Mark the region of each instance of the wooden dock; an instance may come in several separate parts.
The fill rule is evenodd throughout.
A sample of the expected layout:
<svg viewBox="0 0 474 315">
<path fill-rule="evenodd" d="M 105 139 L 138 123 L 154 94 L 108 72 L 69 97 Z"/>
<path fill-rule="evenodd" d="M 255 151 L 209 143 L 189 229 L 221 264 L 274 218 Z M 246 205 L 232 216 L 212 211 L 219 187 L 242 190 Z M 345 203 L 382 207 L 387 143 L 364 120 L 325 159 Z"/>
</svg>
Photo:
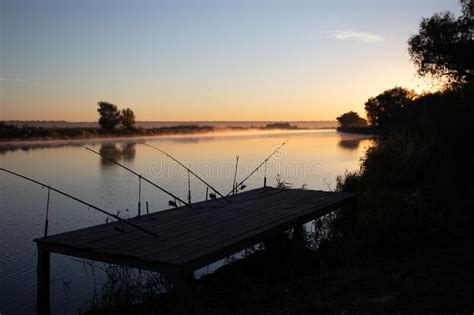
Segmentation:
<svg viewBox="0 0 474 315">
<path fill-rule="evenodd" d="M 194 270 L 212 263 L 292 228 L 303 224 L 344 206 L 352 206 L 357 198 L 354 194 L 341 192 L 330 192 L 295 189 L 280 189 L 267 187 L 244 192 L 229 197 L 230 203 L 222 199 L 204 201 L 193 204 L 193 209 L 182 207 L 162 211 L 129 219 L 130 222 L 158 235 L 157 238 L 122 222 L 114 222 L 36 239 L 38 250 L 38 306 L 41 313 L 49 313 L 49 288 L 50 252 L 153 271 L 168 274 L 177 287 L 181 285 L 193 274 Z"/>
</svg>

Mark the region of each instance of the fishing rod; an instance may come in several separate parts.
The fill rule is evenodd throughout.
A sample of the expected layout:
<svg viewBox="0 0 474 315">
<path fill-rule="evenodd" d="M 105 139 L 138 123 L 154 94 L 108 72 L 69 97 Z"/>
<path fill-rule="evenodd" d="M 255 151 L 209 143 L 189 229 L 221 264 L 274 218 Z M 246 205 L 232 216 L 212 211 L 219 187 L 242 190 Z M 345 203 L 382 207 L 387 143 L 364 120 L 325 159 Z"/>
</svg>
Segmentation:
<svg viewBox="0 0 474 315">
<path fill-rule="evenodd" d="M 211 189 L 218 195 L 228 202 L 230 202 L 230 200 L 229 200 L 212 186 L 194 172 L 182 163 L 172 156 L 163 150 L 159 148 L 149 144 L 145 143 L 144 145 L 148 146 L 162 153 L 167 156 L 180 165 L 184 168 L 190 173 L 192 174 L 199 180 Z"/>
<path fill-rule="evenodd" d="M 180 201 L 182 203 L 188 207 L 192 209 L 194 208 L 188 203 L 184 201 L 172 193 L 161 187 L 156 184 L 148 179 L 144 177 L 140 174 L 134 171 L 120 163 L 108 157 L 107 156 L 92 149 L 84 146 L 85 149 L 98 155 L 115 164 L 130 172 L 135 175 L 139 178 L 139 182 L 142 179 L 158 189 L 167 194 L 176 200 Z"/>
<path fill-rule="evenodd" d="M 47 188 L 58 193 L 76 201 L 85 205 L 95 210 L 114 218 L 121 222 L 129 225 L 135 228 L 153 236 L 158 238 L 158 235 L 137 225 L 133 223 L 123 219 L 116 215 L 100 208 L 82 200 L 67 193 L 48 185 L 43 183 L 36 180 L 20 174 L 0 167 L 0 170 L 11 174 Z M 49 192 L 48 195 L 49 198 Z"/>
<path fill-rule="evenodd" d="M 233 191 L 237 192 L 239 187 L 243 187 L 243 183 L 251 176 L 262 166 L 275 154 L 289 141 L 287 140 L 286 140 L 275 150 L 260 164 L 246 177 L 238 184 L 235 187 L 232 191 L 227 194 L 228 197 Z M 265 181 L 266 183 L 266 178 Z"/>
<path fill-rule="evenodd" d="M 235 188 L 237 175 L 238 165 L 239 157 L 237 154 L 236 158 L 236 162 L 234 175 L 232 189 L 232 194 L 234 195 L 236 192 L 236 186 Z"/>
</svg>

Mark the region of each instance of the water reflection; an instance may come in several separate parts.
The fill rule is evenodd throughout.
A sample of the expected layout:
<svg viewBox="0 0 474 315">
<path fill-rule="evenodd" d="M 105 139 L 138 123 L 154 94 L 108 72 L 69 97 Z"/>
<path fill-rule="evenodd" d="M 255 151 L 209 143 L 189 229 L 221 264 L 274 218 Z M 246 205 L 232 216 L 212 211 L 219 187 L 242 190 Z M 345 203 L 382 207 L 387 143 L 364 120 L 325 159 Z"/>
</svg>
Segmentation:
<svg viewBox="0 0 474 315">
<path fill-rule="evenodd" d="M 199 138 L 197 137 L 165 136 L 159 137 L 150 137 L 127 139 L 126 140 L 117 138 L 110 142 L 111 140 L 98 139 L 76 140 L 72 141 L 56 140 L 44 140 L 27 141 L 23 142 L 19 141 L 5 142 L 0 142 L 0 155 L 4 155 L 10 152 L 23 151 L 28 152 L 31 150 L 37 150 L 52 149 L 70 147 L 80 147 L 97 144 L 101 144 L 101 147 L 107 147 L 109 148 L 104 148 L 105 152 L 115 156 L 119 156 L 124 160 L 133 160 L 135 157 L 135 144 L 142 144 L 149 140 L 158 141 L 187 144 L 192 143 L 196 143 L 204 141 L 214 141 L 217 137 L 207 137 Z M 121 144 L 121 148 L 117 148 L 118 152 L 114 152 L 113 148 L 114 144 Z"/>
<path fill-rule="evenodd" d="M 122 143 L 118 147 L 116 143 L 103 143 L 100 147 L 99 152 L 104 155 L 113 160 L 118 162 L 122 161 L 129 162 L 135 159 L 136 153 L 136 143 L 132 142 Z M 111 166 L 116 164 L 101 156 L 101 165 L 106 167 Z"/>
<path fill-rule="evenodd" d="M 124 143 L 126 144 L 122 145 L 122 160 L 126 161 L 130 161 L 134 159 L 136 154 L 136 143 Z"/>
<path fill-rule="evenodd" d="M 262 168 L 247 180 L 247 190 L 262 187 L 265 174 L 268 179 L 267 186 L 275 186 L 277 174 L 280 179 L 296 188 L 306 184 L 309 189 L 327 189 L 335 186 L 336 176 L 359 169 L 359 161 L 365 152 L 364 148 L 372 143 L 367 136 L 339 133 L 333 130 L 321 131 L 295 131 L 214 133 L 202 135 L 145 137 L 141 138 L 69 140 L 0 143 L 0 162 L 1 166 L 55 185 L 111 211 L 137 208 L 138 183 L 136 177 L 102 160 L 97 156 L 81 148 L 84 144 L 122 163 L 185 200 L 188 195 L 188 174 L 176 163 L 141 143 L 150 143 L 170 153 L 223 193 L 230 192 L 235 172 L 236 154 L 240 156 L 237 173 L 237 182 L 241 181 L 263 161 L 272 151 L 288 138 L 288 144 L 269 161 L 266 170 Z M 45 202 L 45 191 L 0 173 L 0 230 L 2 234 L 0 241 L 0 277 L 4 286 L 0 286 L 0 313 L 34 313 L 35 287 L 25 287 L 24 283 L 35 283 L 35 262 L 36 246 L 31 240 L 43 232 L 44 206 L 38 207 L 38 202 Z M 66 293 L 60 281 L 52 281 L 51 288 L 53 313 L 76 313 L 95 288 L 95 277 L 83 273 L 83 265 L 64 256 L 57 255 L 56 269 L 52 269 L 52 278 L 61 279 L 72 283 Z M 104 223 L 105 218 L 55 194 L 52 199 L 51 234 Z M 148 184 L 142 186 L 142 202 L 149 201 L 150 213 L 169 208 L 169 198 Z M 190 182 L 193 201 L 205 200 L 206 187 L 192 176 Z M 22 292 L 21 302 L 17 297 L 17 292 Z M 142 213 L 146 209 L 142 203 Z"/>
<path fill-rule="evenodd" d="M 370 139 L 370 137 L 362 137 L 358 138 L 354 138 L 348 139 L 341 138 L 338 143 L 338 146 L 343 149 L 349 150 L 351 151 L 359 149 L 359 148 L 361 141 Z"/>
<path fill-rule="evenodd" d="M 202 134 L 186 135 L 166 135 L 123 139 L 125 138 L 106 139 L 102 138 L 77 140 L 43 140 L 0 142 L 0 156 L 9 152 L 22 151 L 27 151 L 41 149 L 50 149 L 70 147 L 81 147 L 85 145 L 92 145 L 97 144 L 102 145 L 135 143 L 137 144 L 144 143 L 148 141 L 156 141 L 169 143 L 188 144 L 192 144 L 213 142 L 217 140 L 225 141 L 239 139 L 243 140 L 276 138 L 283 139 L 295 138 L 300 139 L 303 137 L 314 138 L 315 136 L 320 137 L 324 137 L 327 135 L 334 135 L 334 130 L 319 130 L 321 131 L 309 130 L 287 131 L 283 130 L 269 131 L 253 130 L 247 130 L 243 131 L 225 131 Z"/>
<path fill-rule="evenodd" d="M 84 143 L 75 142 L 75 143 L 49 141 L 49 142 L 44 141 L 44 142 L 39 141 L 35 143 L 33 142 L 17 142 L 7 143 L 9 142 L 0 143 L 0 154 L 3 155 L 9 152 L 22 151 L 29 152 L 27 151 L 38 149 L 51 149 L 65 147 L 81 147 Z"/>
</svg>

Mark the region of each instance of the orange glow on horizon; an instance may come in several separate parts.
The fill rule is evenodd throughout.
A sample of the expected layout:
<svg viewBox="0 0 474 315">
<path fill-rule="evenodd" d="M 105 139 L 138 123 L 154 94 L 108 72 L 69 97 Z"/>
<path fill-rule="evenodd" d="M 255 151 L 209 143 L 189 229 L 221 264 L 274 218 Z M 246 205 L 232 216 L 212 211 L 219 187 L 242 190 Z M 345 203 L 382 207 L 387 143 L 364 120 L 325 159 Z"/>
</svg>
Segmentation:
<svg viewBox="0 0 474 315">
<path fill-rule="evenodd" d="M 238 85 L 230 87 L 226 85 L 210 87 L 204 90 L 198 86 L 179 87 L 171 85 L 166 89 L 156 90 L 149 84 L 145 86 L 124 88 L 112 85 L 99 91 L 78 87 L 85 91 L 79 94 L 75 87 L 67 87 L 60 89 L 44 84 L 29 85 L 24 82 L 11 83 L 3 80 L 0 84 L 6 92 L 3 101 L 7 106 L 1 106 L 1 120 L 62 120 L 74 122 L 97 121 L 97 102 L 104 100 L 115 104 L 120 108 L 130 107 L 135 113 L 138 121 L 322 121 L 333 121 L 341 114 L 350 111 L 357 111 L 361 116 L 365 116 L 364 104 L 368 98 L 375 96 L 392 87 L 400 86 L 414 90 L 418 93 L 431 92 L 439 88 L 439 84 L 416 76 L 414 67 L 406 60 L 390 64 L 390 68 L 380 69 L 390 61 L 383 59 L 377 62 L 374 67 L 363 72 L 359 70 L 351 70 L 348 76 L 324 80 L 310 73 L 300 74 L 306 79 L 293 82 L 277 80 L 261 86 Z M 14 111 L 7 110 L 9 102 L 17 104 Z"/>
</svg>

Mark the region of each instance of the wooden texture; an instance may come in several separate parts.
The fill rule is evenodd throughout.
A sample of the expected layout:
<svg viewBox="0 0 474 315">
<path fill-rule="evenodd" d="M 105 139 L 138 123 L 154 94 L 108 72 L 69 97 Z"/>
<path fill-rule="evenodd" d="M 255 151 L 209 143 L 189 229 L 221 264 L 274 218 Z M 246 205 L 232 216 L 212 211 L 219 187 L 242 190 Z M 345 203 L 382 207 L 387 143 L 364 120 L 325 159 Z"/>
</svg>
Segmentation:
<svg viewBox="0 0 474 315">
<path fill-rule="evenodd" d="M 174 272 L 188 272 L 211 263 L 277 234 L 316 218 L 345 205 L 351 205 L 355 200 L 355 194 L 339 192 L 329 192 L 293 189 L 279 189 L 266 187 L 241 193 L 229 197 L 231 204 L 221 199 L 205 201 L 193 204 L 194 210 L 184 206 L 129 219 L 134 224 L 158 234 L 158 238 L 120 222 L 107 223 L 83 229 L 50 236 L 46 238 L 40 238 L 35 240 L 42 249 L 67 255 L 132 266 L 144 269 L 158 270 L 162 268 Z"/>
</svg>

